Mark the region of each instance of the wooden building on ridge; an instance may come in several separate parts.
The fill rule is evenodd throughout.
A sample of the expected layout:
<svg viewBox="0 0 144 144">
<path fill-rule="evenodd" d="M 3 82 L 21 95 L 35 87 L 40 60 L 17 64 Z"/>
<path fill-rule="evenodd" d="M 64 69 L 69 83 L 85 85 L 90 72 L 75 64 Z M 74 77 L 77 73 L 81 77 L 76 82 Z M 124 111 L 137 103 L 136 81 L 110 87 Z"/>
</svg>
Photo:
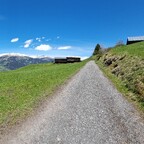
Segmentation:
<svg viewBox="0 0 144 144">
<path fill-rule="evenodd" d="M 82 60 L 78 57 L 66 57 L 68 63 L 80 62 Z"/>
<path fill-rule="evenodd" d="M 144 36 L 140 36 L 138 37 L 128 37 L 127 40 L 127 45 L 139 42 L 144 41 Z"/>
<path fill-rule="evenodd" d="M 54 63 L 67 63 L 67 59 L 65 58 L 55 58 L 54 61 Z"/>
<path fill-rule="evenodd" d="M 54 59 L 54 63 L 68 63 L 81 62 L 81 59 L 78 57 L 68 57 L 64 58 L 56 58 Z"/>
</svg>

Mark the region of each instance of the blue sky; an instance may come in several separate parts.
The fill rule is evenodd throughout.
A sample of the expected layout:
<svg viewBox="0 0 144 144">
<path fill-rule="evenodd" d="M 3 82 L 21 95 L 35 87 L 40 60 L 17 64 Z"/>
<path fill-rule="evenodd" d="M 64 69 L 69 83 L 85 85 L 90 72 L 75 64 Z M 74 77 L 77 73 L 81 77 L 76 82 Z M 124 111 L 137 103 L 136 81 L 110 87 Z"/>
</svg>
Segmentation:
<svg viewBox="0 0 144 144">
<path fill-rule="evenodd" d="M 144 7 L 144 0 L 138 0 L 137 1 L 131 0 L 67 0 L 0 0 L 0 54 L 7 53 L 19 53 L 28 55 L 39 56 L 43 55 L 48 56 L 54 57 L 61 56 L 76 56 L 87 57 L 91 55 L 96 44 L 98 43 L 105 47 L 109 47 L 114 45 L 121 40 L 125 43 L 128 36 L 139 36 L 144 35 Z"/>
</svg>

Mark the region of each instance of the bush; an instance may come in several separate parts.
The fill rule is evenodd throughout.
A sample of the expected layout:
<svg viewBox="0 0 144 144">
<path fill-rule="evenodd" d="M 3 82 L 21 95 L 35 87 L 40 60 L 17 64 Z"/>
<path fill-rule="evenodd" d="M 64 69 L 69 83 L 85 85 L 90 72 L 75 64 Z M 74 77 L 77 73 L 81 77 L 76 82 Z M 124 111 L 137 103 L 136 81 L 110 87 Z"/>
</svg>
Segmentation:
<svg viewBox="0 0 144 144">
<path fill-rule="evenodd" d="M 124 46 L 125 45 L 123 41 L 118 41 L 115 46 L 115 47 Z"/>
</svg>

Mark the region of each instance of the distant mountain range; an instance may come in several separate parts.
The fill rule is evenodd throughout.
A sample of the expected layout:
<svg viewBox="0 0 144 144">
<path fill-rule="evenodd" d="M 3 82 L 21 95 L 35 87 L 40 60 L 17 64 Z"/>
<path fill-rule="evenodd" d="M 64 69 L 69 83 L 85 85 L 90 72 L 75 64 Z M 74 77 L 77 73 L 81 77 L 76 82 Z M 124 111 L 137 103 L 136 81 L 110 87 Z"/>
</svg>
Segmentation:
<svg viewBox="0 0 144 144">
<path fill-rule="evenodd" d="M 14 70 L 28 65 L 33 64 L 46 63 L 53 62 L 53 59 L 49 57 L 33 58 L 28 56 L 12 55 L 3 55 L 1 56 L 0 57 L 0 71 Z"/>
</svg>

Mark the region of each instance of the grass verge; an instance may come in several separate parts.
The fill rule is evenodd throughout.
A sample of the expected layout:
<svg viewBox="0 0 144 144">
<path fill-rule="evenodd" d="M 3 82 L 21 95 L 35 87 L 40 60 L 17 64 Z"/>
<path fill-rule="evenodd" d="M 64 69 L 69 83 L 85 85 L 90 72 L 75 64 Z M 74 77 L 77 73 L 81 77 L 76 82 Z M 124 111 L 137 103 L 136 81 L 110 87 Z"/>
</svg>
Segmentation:
<svg viewBox="0 0 144 144">
<path fill-rule="evenodd" d="M 15 124 L 30 114 L 40 101 L 48 96 L 53 93 L 54 90 L 62 84 L 73 75 L 83 66 L 85 65 L 87 61 L 82 61 L 84 62 L 69 64 L 43 64 L 26 66 L 26 67 L 13 71 L 4 72 L 0 72 L 0 127 L 4 127 L 11 126 Z"/>
<path fill-rule="evenodd" d="M 116 76 L 114 75 L 109 71 L 108 71 L 107 67 L 105 67 L 101 61 L 96 61 L 96 63 L 103 72 L 106 77 L 114 84 L 118 91 L 122 93 L 123 95 L 124 96 L 131 102 L 135 105 L 138 110 L 143 114 L 143 118 L 144 116 L 144 102 L 140 100 L 139 96 L 130 91 L 129 90 L 125 85 L 125 83 Z"/>
<path fill-rule="evenodd" d="M 138 109 L 142 112 L 144 112 L 144 42 L 139 42 L 141 43 L 138 43 L 126 46 L 121 46 L 112 48 L 107 51 L 104 52 L 100 57 L 100 58 L 95 57 L 96 61 L 96 62 L 104 73 L 114 84 L 121 93 L 126 96 L 129 100 L 135 104 Z"/>
</svg>

